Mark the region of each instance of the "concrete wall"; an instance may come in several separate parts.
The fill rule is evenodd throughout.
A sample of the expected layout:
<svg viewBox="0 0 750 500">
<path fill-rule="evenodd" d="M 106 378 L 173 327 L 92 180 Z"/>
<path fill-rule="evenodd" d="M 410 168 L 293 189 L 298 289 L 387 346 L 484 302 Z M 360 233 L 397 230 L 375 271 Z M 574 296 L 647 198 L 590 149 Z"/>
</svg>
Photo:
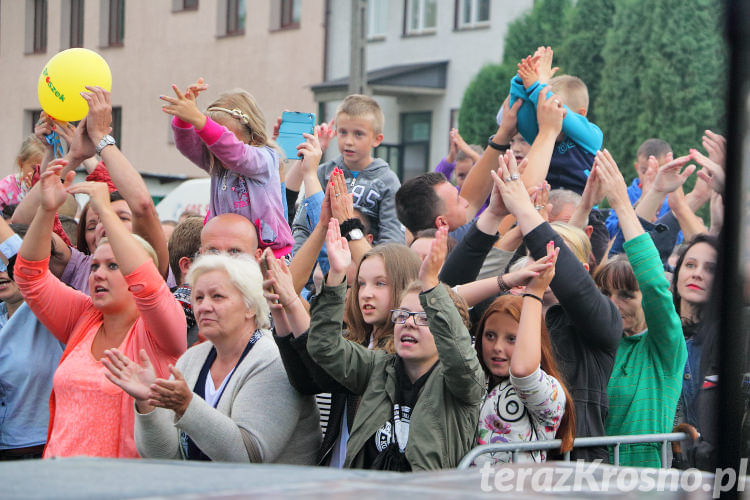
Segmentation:
<svg viewBox="0 0 750 500">
<path fill-rule="evenodd" d="M 217 37 L 218 11 L 226 6 L 226 0 L 199 0 L 199 10 L 172 12 L 172 0 L 126 0 L 125 37 L 123 47 L 100 47 L 102 5 L 108 5 L 108 0 L 85 0 L 84 47 L 96 50 L 109 62 L 113 76 L 112 98 L 114 106 L 122 106 L 122 149 L 139 171 L 193 177 L 205 174 L 183 158 L 170 142 L 169 119 L 161 110 L 159 95 L 171 93 L 170 83 L 183 87 L 202 75 L 211 88 L 199 99 L 199 107 L 205 107 L 221 91 L 239 87 L 250 91 L 257 99 L 265 115 L 268 129 L 283 110 L 317 111 L 309 86 L 323 79 L 324 0 L 303 0 L 299 29 L 271 30 L 272 4 L 277 0 L 247 0 L 245 35 L 226 37 Z M 37 79 L 47 60 L 62 49 L 63 0 L 49 0 L 47 50 L 45 54 L 25 54 L 27 0 L 13 0 L 0 2 L 0 102 L 3 118 L 0 122 L 0 176 L 14 172 L 14 159 L 23 137 L 31 131 L 24 126 L 25 111 L 39 108 L 37 96 Z"/>
</svg>

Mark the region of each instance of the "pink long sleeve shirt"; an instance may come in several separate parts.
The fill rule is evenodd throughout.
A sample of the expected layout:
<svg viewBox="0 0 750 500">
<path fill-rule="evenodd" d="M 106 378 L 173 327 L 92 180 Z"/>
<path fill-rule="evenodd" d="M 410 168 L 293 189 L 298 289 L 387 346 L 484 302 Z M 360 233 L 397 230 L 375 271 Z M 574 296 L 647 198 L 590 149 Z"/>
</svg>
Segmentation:
<svg viewBox="0 0 750 500">
<path fill-rule="evenodd" d="M 236 213 L 249 219 L 259 230 L 259 243 L 262 248 L 270 247 L 278 258 L 290 253 L 294 242 L 289 225 L 284 216 L 278 164 L 279 156 L 270 146 L 256 147 L 240 142 L 231 131 L 207 117 L 206 124 L 201 130 L 197 130 L 188 123 L 175 117 L 172 122 L 175 145 L 180 152 L 199 167 L 211 174 L 211 188 L 208 219 L 226 213 Z M 203 144 L 219 159 L 224 168 L 211 172 L 209 155 L 204 154 Z"/>
</svg>

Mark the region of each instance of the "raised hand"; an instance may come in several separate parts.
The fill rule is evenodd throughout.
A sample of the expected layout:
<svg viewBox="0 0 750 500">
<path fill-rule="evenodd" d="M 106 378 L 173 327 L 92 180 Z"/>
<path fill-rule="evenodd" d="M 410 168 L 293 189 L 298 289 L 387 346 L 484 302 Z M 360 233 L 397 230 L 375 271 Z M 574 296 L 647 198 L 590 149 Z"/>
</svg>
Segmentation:
<svg viewBox="0 0 750 500">
<path fill-rule="evenodd" d="M 547 245 L 547 255 L 538 261 L 549 265 L 532 278 L 526 286 L 526 292 L 533 294 L 541 298 L 547 289 L 555 274 L 555 266 L 560 248 L 554 246 L 554 241 L 550 241 Z"/>
<path fill-rule="evenodd" d="M 72 183 L 75 176 L 75 172 L 71 171 L 67 173 L 63 184 L 60 181 L 60 175 L 63 168 L 68 162 L 61 159 L 56 159 L 51 162 L 45 172 L 41 174 L 40 182 L 41 190 L 41 207 L 45 210 L 52 212 L 56 212 L 58 208 L 62 206 L 67 199 L 68 194 L 67 190 Z"/>
<path fill-rule="evenodd" d="M 594 168 L 598 170 L 597 175 L 599 178 L 604 192 L 606 196 L 613 208 L 630 204 L 629 198 L 627 192 L 627 186 L 621 173 L 615 161 L 607 149 L 602 151 L 598 151 L 596 155 Z"/>
<path fill-rule="evenodd" d="M 70 150 L 70 146 L 74 139 L 75 135 L 76 127 L 68 122 L 62 122 L 55 120 L 53 122 L 52 130 L 58 133 L 61 138 L 65 141 L 68 146 Z"/>
<path fill-rule="evenodd" d="M 518 218 L 521 212 L 528 209 L 535 211 L 526 188 L 521 180 L 518 167 L 515 163 L 515 159 L 511 152 L 508 165 L 501 156 L 500 167 L 497 172 L 491 170 L 491 175 L 494 182 L 494 187 L 500 194 L 507 210 Z"/>
<path fill-rule="evenodd" d="M 79 162 L 92 157 L 96 154 L 96 146 L 88 134 L 87 127 L 88 117 L 84 117 L 79 123 L 75 129 L 73 134 L 72 141 L 68 145 L 68 153 L 74 162 Z"/>
<path fill-rule="evenodd" d="M 272 253 L 266 254 L 264 253 L 263 257 L 266 261 L 268 265 L 268 277 L 264 284 L 264 295 L 271 309 L 283 309 L 288 307 L 299 298 L 294 288 L 293 278 L 289 269 L 281 260 L 275 258 Z"/>
<path fill-rule="evenodd" d="M 545 221 L 550 220 L 548 215 L 553 205 L 548 201 L 551 187 L 546 181 L 537 186 L 532 188 L 531 189 L 530 197 L 535 209 L 536 209 Z"/>
<path fill-rule="evenodd" d="M 652 155 L 647 158 L 647 167 L 645 171 L 641 176 L 641 187 L 642 195 L 644 195 L 649 191 L 650 191 L 659 169 L 659 163 L 655 156 Z"/>
<path fill-rule="evenodd" d="M 206 117 L 197 107 L 195 98 L 191 92 L 183 94 L 176 85 L 172 84 L 172 88 L 176 97 L 161 95 L 159 98 L 169 104 L 162 107 L 162 111 L 170 115 L 175 116 L 185 122 L 189 123 L 197 129 L 202 129 L 206 121 Z"/>
<path fill-rule="evenodd" d="M 208 89 L 209 85 L 205 83 L 203 78 L 199 77 L 196 82 L 196 83 L 189 85 L 186 91 L 186 95 L 189 94 L 194 101 L 197 101 L 197 98 L 200 93 Z"/>
<path fill-rule="evenodd" d="M 325 122 L 319 125 L 318 137 L 322 151 L 325 152 L 327 149 L 331 141 L 336 135 L 335 122 L 335 118 L 329 122 Z"/>
<path fill-rule="evenodd" d="M 149 398 L 150 389 L 151 385 L 155 383 L 156 377 L 155 371 L 145 350 L 139 350 L 140 364 L 131 360 L 117 348 L 104 350 L 105 357 L 101 358 L 101 363 L 110 371 L 105 373 L 105 377 L 111 382 L 119 387 L 137 401 L 146 402 Z"/>
<path fill-rule="evenodd" d="M 341 284 L 352 261 L 351 253 L 346 238 L 342 237 L 340 232 L 339 221 L 335 218 L 330 218 L 326 240 L 326 245 L 330 267 L 327 280 L 328 286 L 335 286 Z"/>
<path fill-rule="evenodd" d="M 511 288 L 527 286 L 530 282 L 551 267 L 554 267 L 554 262 L 551 262 L 550 256 L 547 255 L 535 261 L 531 261 L 524 267 L 515 271 L 507 273 L 502 276 L 502 280 L 507 287 Z"/>
<path fill-rule="evenodd" d="M 537 65 L 538 79 L 539 83 L 548 83 L 550 80 L 559 69 L 558 67 L 552 67 L 553 55 L 553 48 L 549 47 L 539 47 L 534 56 L 538 55 L 538 61 Z"/>
<path fill-rule="evenodd" d="M 181 372 L 172 365 L 168 366 L 174 378 L 171 380 L 157 378 L 150 387 L 148 403 L 153 406 L 169 409 L 174 411 L 177 418 L 181 418 L 193 397 L 193 393 L 188 386 Z"/>
<path fill-rule="evenodd" d="M 419 278 L 422 284 L 422 290 L 426 291 L 430 290 L 439 284 L 438 276 L 447 256 L 447 227 L 440 227 L 437 231 L 431 246 L 430 252 L 422 262 L 419 273 Z"/>
<path fill-rule="evenodd" d="M 563 120 L 567 112 L 561 101 L 554 93 L 550 92 L 544 98 L 543 94 L 548 91 L 545 87 L 539 94 L 537 105 L 537 117 L 540 133 L 543 131 L 559 134 L 561 132 Z"/>
<path fill-rule="evenodd" d="M 538 66 L 539 56 L 528 56 L 521 60 L 517 65 L 518 71 L 518 75 L 521 79 L 525 88 L 528 88 L 536 82 L 539 81 L 539 75 L 537 67 Z"/>
<path fill-rule="evenodd" d="M 511 139 L 517 132 L 517 115 L 523 103 L 522 99 L 516 99 L 512 107 L 509 103 L 511 97 L 507 96 L 502 105 L 502 119 L 497 134 L 501 136 L 495 138 L 495 142 L 502 144 L 509 143 Z"/>
<path fill-rule="evenodd" d="M 725 185 L 725 172 L 723 166 L 707 157 L 694 149 L 690 149 L 690 158 L 703 167 L 698 173 L 698 177 L 705 181 L 716 193 L 723 193 Z"/>
<path fill-rule="evenodd" d="M 35 136 L 47 146 L 48 149 L 52 147 L 46 143 L 46 136 L 50 134 L 53 130 L 54 124 L 53 120 L 44 112 L 41 112 L 39 120 L 35 123 L 34 132 Z"/>
<path fill-rule="evenodd" d="M 455 163 L 456 161 L 458 150 L 458 146 L 455 139 L 455 135 L 458 129 L 452 128 L 449 133 L 450 137 L 449 153 L 446 157 L 447 163 Z"/>
<path fill-rule="evenodd" d="M 101 216 L 105 211 L 111 209 L 109 188 L 107 184 L 103 182 L 84 181 L 71 186 L 66 190 L 71 194 L 84 194 L 89 196 L 90 207 L 95 212 Z"/>
<path fill-rule="evenodd" d="M 280 131 L 280 127 L 282 122 L 282 118 L 281 116 L 277 117 L 277 118 L 272 130 L 272 134 L 271 139 L 274 141 L 276 141 L 278 137 Z"/>
<path fill-rule="evenodd" d="M 97 86 L 86 86 L 87 92 L 82 92 L 81 95 L 87 102 L 89 107 L 89 111 L 86 118 L 86 128 L 88 136 L 94 145 L 98 144 L 103 137 L 111 132 L 112 114 L 111 96 L 109 92 L 102 88 Z"/>
<path fill-rule="evenodd" d="M 503 200 L 500 188 L 494 182 L 492 188 L 490 195 L 490 200 L 486 210 L 495 217 L 500 218 L 504 217 L 510 213 Z M 506 151 L 504 154 L 499 156 L 498 160 L 499 166 L 496 172 L 497 175 L 503 175 L 504 169 L 509 171 L 511 164 L 513 169 L 517 168 L 514 155 L 510 151 Z"/>
<path fill-rule="evenodd" d="M 297 146 L 297 151 L 302 157 L 302 166 L 305 173 L 312 174 L 316 174 L 323 152 L 319 140 L 319 127 L 315 126 L 312 134 L 303 133 L 305 141 Z"/>
<path fill-rule="evenodd" d="M 723 227 L 724 217 L 724 204 L 722 195 L 716 192 L 713 192 L 711 197 L 710 206 L 710 225 L 709 234 L 718 235 Z"/>
<path fill-rule="evenodd" d="M 706 129 L 705 134 L 702 138 L 702 144 L 708 153 L 709 159 L 722 166 L 722 168 L 725 164 L 726 152 L 726 139 L 721 135 Z"/>
<path fill-rule="evenodd" d="M 687 179 L 696 169 L 695 165 L 689 165 L 681 172 L 682 168 L 690 161 L 690 156 L 684 156 L 673 160 L 659 167 L 651 188 L 658 192 L 667 194 L 677 189 L 683 185 Z"/>
<path fill-rule="evenodd" d="M 332 216 L 340 221 L 345 221 L 354 217 L 353 204 L 353 195 L 348 193 L 346 183 L 343 173 L 337 166 L 330 177 L 331 182 L 333 189 L 332 196 L 330 200 Z"/>
<path fill-rule="evenodd" d="M 326 187 L 323 201 L 321 203 L 320 220 L 319 218 L 318 224 L 327 227 L 332 215 L 331 203 L 331 199 L 333 196 L 334 189 L 332 183 L 328 182 Z"/>
</svg>

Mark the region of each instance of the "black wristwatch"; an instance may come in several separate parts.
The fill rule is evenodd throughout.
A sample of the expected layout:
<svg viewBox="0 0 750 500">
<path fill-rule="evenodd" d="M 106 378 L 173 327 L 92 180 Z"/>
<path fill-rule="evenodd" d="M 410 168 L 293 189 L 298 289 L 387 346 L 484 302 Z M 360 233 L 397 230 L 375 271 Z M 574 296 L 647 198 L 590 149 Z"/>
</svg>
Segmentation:
<svg viewBox="0 0 750 500">
<path fill-rule="evenodd" d="M 355 241 L 364 238 L 364 225 L 358 218 L 352 218 L 340 223 L 340 231 L 341 235 L 345 237 L 349 241 Z"/>
<path fill-rule="evenodd" d="M 502 153 L 506 152 L 510 148 L 510 144 L 502 145 L 497 143 L 493 141 L 495 135 L 493 135 L 489 137 L 488 142 L 488 146 Z"/>
</svg>

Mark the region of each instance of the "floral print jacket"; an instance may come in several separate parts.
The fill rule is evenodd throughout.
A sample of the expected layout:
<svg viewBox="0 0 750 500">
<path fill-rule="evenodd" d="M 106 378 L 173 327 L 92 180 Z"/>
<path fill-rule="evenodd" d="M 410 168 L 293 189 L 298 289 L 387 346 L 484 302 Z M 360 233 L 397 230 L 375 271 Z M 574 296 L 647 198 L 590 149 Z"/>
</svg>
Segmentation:
<svg viewBox="0 0 750 500">
<path fill-rule="evenodd" d="M 490 390 L 481 408 L 477 432 L 477 441 L 478 445 L 516 442 L 521 441 L 525 442 L 554 439 L 565 409 L 565 394 L 559 381 L 546 373 L 540 367 L 535 372 L 525 377 L 517 378 L 512 375 Z M 488 461 L 494 463 L 511 461 L 511 452 L 500 452 L 479 456 L 475 462 L 480 465 Z M 546 451 L 518 452 L 517 462 L 541 462 L 546 460 Z"/>
</svg>

